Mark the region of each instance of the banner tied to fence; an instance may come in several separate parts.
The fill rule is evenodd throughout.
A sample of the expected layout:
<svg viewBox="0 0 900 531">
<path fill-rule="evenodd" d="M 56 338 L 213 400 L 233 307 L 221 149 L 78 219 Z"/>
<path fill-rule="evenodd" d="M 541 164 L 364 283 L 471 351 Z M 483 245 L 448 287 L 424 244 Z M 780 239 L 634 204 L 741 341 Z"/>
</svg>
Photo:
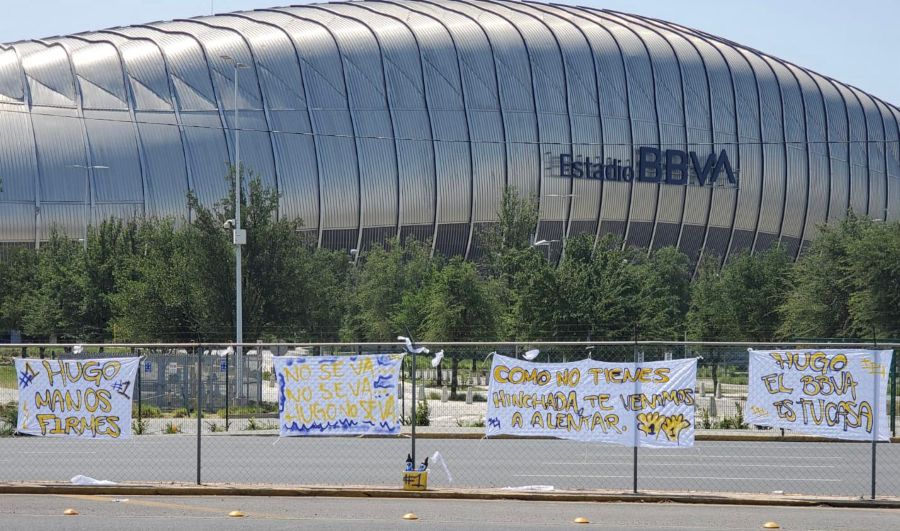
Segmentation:
<svg viewBox="0 0 900 531">
<path fill-rule="evenodd" d="M 696 379 L 696 359 L 688 359 L 638 363 L 609 363 L 587 360 L 568 363 L 535 363 L 494 355 L 489 390 L 486 435 L 552 436 L 558 438 L 646 447 L 690 447 L 694 441 L 694 390 Z"/>
<path fill-rule="evenodd" d="M 401 428 L 397 395 L 402 354 L 337 357 L 277 357 L 273 359 L 278 385 L 280 436 L 386 434 L 398 434 Z"/>
<path fill-rule="evenodd" d="M 834 350 L 750 351 L 748 397 L 744 415 L 746 424 L 783 428 L 802 433 L 831 438 L 855 440 L 890 440 L 890 424 L 886 399 L 888 388 L 888 376 L 893 350 Z"/>
<path fill-rule="evenodd" d="M 19 392 L 18 424 L 17 429 L 20 433 L 40 436 L 97 439 L 127 439 L 131 437 L 132 402 L 135 378 L 141 358 L 127 358 L 80 359 L 74 360 L 16 359 L 15 363 Z"/>
</svg>

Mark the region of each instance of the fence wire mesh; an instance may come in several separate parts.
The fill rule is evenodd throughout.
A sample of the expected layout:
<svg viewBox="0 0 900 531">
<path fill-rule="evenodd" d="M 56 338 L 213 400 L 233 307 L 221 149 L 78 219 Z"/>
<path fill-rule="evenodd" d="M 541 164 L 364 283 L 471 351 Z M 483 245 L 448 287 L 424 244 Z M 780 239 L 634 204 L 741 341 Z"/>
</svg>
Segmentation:
<svg viewBox="0 0 900 531">
<path fill-rule="evenodd" d="M 0 482 L 67 481 L 77 474 L 119 482 L 192 482 L 236 484 L 398 486 L 404 462 L 414 444 L 418 462 L 439 453 L 453 481 L 441 465 L 431 464 L 430 486 L 517 488 L 539 485 L 560 489 L 788 493 L 868 497 L 872 491 L 874 445 L 874 473 L 878 496 L 900 496 L 900 444 L 823 441 L 745 423 L 742 414 L 748 387 L 748 344 L 635 342 L 631 343 L 427 344 L 431 351 L 444 350 L 443 364 L 432 368 L 430 356 L 405 357 L 398 387 L 398 407 L 404 426 L 400 436 L 362 437 L 278 437 L 278 388 L 272 364 L 276 356 L 346 356 L 403 352 L 400 344 L 236 345 L 142 345 L 90 347 L 75 355 L 70 347 L 34 345 L 0 348 Z M 692 448 L 643 449 L 551 439 L 484 438 L 492 352 L 515 358 L 533 347 L 541 350 L 540 362 L 566 362 L 587 358 L 611 362 L 647 361 L 699 357 L 694 402 L 697 441 Z M 15 434 L 18 381 L 12 361 L 15 357 L 61 359 L 141 356 L 133 399 L 132 439 L 121 441 L 58 439 L 24 436 Z M 892 365 L 883 405 L 890 413 L 892 436 L 896 436 L 898 405 L 896 401 L 897 373 Z M 815 344 L 815 348 L 843 348 L 848 345 Z"/>
</svg>

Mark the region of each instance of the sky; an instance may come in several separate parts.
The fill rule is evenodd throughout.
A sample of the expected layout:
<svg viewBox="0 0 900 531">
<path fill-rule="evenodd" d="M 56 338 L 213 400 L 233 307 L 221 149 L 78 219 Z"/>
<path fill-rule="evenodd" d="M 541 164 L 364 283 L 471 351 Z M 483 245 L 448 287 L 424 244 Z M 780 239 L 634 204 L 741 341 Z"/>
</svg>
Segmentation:
<svg viewBox="0 0 900 531">
<path fill-rule="evenodd" d="M 900 68 L 896 67 L 900 50 L 900 32 L 896 29 L 900 14 L 900 0 L 555 0 L 560 3 L 611 9 L 659 18 L 702 30 L 757 49 L 857 87 L 895 105 L 900 105 Z M 155 21 L 269 7 L 308 2 L 285 0 L 30 0 L 0 0 L 3 6 L 0 22 L 0 42 L 10 42 Z"/>
</svg>

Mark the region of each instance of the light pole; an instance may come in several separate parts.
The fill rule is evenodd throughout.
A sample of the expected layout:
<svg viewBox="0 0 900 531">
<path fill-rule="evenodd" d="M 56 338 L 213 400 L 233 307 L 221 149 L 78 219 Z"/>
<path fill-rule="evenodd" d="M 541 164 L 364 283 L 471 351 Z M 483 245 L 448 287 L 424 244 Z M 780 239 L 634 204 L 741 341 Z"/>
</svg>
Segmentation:
<svg viewBox="0 0 900 531">
<path fill-rule="evenodd" d="M 546 247 L 547 251 L 546 255 L 548 263 L 550 261 L 550 257 L 549 253 L 550 249 L 550 245 L 553 243 L 559 242 L 559 240 L 542 240 L 537 241 L 532 244 L 533 247 Z"/>
<path fill-rule="evenodd" d="M 90 177 L 92 170 L 105 170 L 110 168 L 108 166 L 100 165 L 91 165 L 73 164 L 66 166 L 70 168 L 81 169 L 85 170 L 85 219 L 83 237 L 83 248 L 87 250 L 88 230 L 91 219 L 92 207 L 91 196 Z"/>
<path fill-rule="evenodd" d="M 235 172 L 234 200 L 235 206 L 235 213 L 233 235 L 233 243 L 235 247 L 235 289 L 236 299 L 235 303 L 236 319 L 236 361 L 237 397 L 239 401 L 244 398 L 243 387 L 243 369 L 242 350 L 243 334 L 242 311 L 242 245 L 246 244 L 246 231 L 241 228 L 241 201 L 242 175 L 240 163 L 240 133 L 238 99 L 238 77 L 239 69 L 248 67 L 247 65 L 239 62 L 231 56 L 221 55 L 220 57 L 232 65 L 234 70 L 234 118 Z"/>
</svg>

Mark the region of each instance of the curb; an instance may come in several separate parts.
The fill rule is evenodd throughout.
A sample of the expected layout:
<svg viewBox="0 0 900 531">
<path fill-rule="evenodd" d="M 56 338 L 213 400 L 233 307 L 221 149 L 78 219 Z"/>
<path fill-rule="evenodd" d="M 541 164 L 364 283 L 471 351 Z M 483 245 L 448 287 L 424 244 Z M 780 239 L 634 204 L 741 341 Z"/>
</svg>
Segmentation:
<svg viewBox="0 0 900 531">
<path fill-rule="evenodd" d="M 697 493 L 673 493 L 651 492 L 631 493 L 592 491 L 527 492 L 496 489 L 439 489 L 416 492 L 394 488 L 330 487 L 282 487 L 227 485 L 151 485 L 81 486 L 61 484 L 0 484 L 0 494 L 64 495 L 200 496 L 328 497 L 418 499 L 491 500 L 508 500 L 558 502 L 631 503 L 668 503 L 755 506 L 814 507 L 892 509 L 900 510 L 900 498 L 880 499 L 786 496 Z"/>
</svg>

